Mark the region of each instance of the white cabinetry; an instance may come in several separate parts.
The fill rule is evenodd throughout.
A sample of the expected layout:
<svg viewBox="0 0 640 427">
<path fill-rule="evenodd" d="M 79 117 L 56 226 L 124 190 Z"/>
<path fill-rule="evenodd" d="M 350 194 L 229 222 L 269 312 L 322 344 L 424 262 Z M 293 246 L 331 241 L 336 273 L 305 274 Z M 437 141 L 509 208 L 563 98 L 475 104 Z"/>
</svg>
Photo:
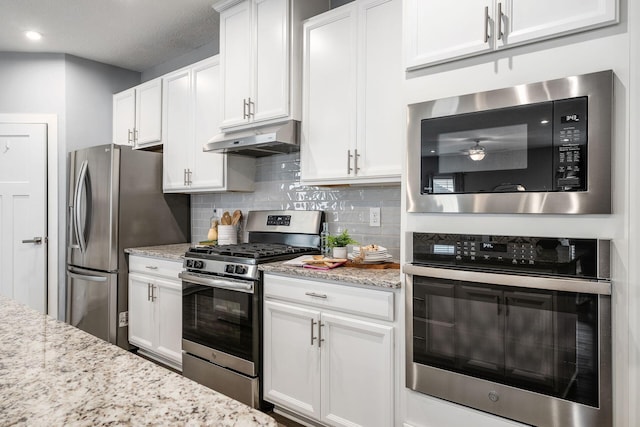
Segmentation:
<svg viewBox="0 0 640 427">
<path fill-rule="evenodd" d="M 162 80 L 158 78 L 122 92 L 113 95 L 113 143 L 121 145 L 129 145 L 135 148 L 145 148 L 161 144 L 162 140 Z"/>
<path fill-rule="evenodd" d="M 329 1 L 255 0 L 223 0 L 213 6 L 220 14 L 220 45 L 222 90 L 221 94 L 222 104 L 221 128 L 225 129 L 280 121 L 290 118 L 299 120 L 299 102 L 300 94 L 299 85 L 302 20 L 328 9 Z"/>
<path fill-rule="evenodd" d="M 182 270 L 182 263 L 175 261 L 170 261 L 130 255 L 129 260 L 129 343 L 139 347 L 139 352 L 181 371 L 182 361 L 181 345 L 182 331 L 182 284 L 177 274 Z"/>
<path fill-rule="evenodd" d="M 219 100 L 220 86 L 220 71 L 218 55 L 164 76 L 164 93 L 163 114 L 165 134 L 163 148 L 163 191 L 168 192 L 180 192 L 253 191 L 255 167 L 255 159 L 216 153 L 203 152 L 202 147 L 212 135 L 219 133 L 220 108 Z"/>
<path fill-rule="evenodd" d="M 394 367 L 393 292 L 374 290 L 265 274 L 264 330 L 264 398 L 282 409 L 311 420 L 334 426 L 393 426 L 394 385 L 393 374 Z"/>
<path fill-rule="evenodd" d="M 454 2 L 435 2 L 419 0 L 407 0 L 404 13 L 405 45 L 405 64 L 407 69 L 413 69 L 486 52 L 612 24 L 618 22 L 617 0 L 570 0 L 559 2 L 551 0 L 461 0 Z"/>
<path fill-rule="evenodd" d="M 301 155 L 301 181 L 310 184 L 322 184 L 399 182 L 404 143 L 403 124 L 402 82 L 404 78 L 401 53 L 402 39 L 402 0 L 358 0 L 307 20 L 304 26 L 303 97 L 303 113 Z"/>
</svg>

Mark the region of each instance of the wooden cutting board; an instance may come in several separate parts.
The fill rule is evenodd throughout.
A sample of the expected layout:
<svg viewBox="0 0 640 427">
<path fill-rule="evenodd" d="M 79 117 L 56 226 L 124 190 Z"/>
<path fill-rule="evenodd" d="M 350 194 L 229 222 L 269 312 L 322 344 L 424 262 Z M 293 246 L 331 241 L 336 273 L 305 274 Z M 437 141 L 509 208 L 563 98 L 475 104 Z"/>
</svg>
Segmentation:
<svg viewBox="0 0 640 427">
<path fill-rule="evenodd" d="M 358 268 L 369 269 L 400 269 L 400 264 L 391 262 L 376 264 L 372 264 L 356 263 L 349 261 L 343 265 L 346 267 Z"/>
</svg>

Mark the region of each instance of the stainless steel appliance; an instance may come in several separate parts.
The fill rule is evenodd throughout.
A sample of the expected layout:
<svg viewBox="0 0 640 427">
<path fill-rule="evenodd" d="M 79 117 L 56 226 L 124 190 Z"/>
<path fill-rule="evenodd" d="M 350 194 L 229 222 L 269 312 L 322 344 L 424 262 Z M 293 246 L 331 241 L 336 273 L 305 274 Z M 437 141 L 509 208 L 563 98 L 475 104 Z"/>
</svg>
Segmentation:
<svg viewBox="0 0 640 427">
<path fill-rule="evenodd" d="M 163 195 L 162 190 L 162 154 L 137 150 L 117 145 L 104 145 L 70 152 L 67 253 L 66 319 L 68 323 L 105 340 L 128 349 L 128 269 L 123 249 L 130 247 L 186 242 L 190 240 L 190 203 L 188 195 Z"/>
<path fill-rule="evenodd" d="M 608 71 L 589 74 L 409 105 L 407 206 L 409 212 L 594 214 L 611 213 L 611 158 L 613 73 Z"/>
<path fill-rule="evenodd" d="M 294 120 L 290 120 L 278 124 L 252 128 L 245 130 L 218 134 L 208 141 L 203 147 L 203 151 L 208 151 L 224 153 L 229 153 L 253 157 L 261 157 L 276 154 L 290 153 L 299 151 L 300 129 L 300 123 Z"/>
<path fill-rule="evenodd" d="M 185 253 L 184 270 L 181 275 L 183 286 L 183 375 L 253 407 L 266 407 L 261 391 L 262 307 L 263 291 L 261 273 L 258 266 L 263 263 L 292 259 L 302 254 L 319 253 L 320 229 L 323 217 L 323 211 L 250 211 L 247 218 L 248 243 L 214 246 L 194 246 Z"/>
<path fill-rule="evenodd" d="M 603 427 L 612 425 L 611 376 L 611 286 L 609 278 L 609 241 L 590 239 L 571 239 L 501 236 L 413 233 L 413 263 L 403 266 L 408 278 L 406 297 L 406 382 L 408 388 L 450 401 L 532 425 L 566 427 Z"/>
</svg>

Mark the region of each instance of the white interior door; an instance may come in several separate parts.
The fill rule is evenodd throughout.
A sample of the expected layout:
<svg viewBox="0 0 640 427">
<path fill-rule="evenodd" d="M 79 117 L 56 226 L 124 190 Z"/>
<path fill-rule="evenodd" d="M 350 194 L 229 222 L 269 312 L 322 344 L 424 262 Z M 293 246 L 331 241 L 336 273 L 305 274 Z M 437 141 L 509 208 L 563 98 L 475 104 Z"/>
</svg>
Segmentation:
<svg viewBox="0 0 640 427">
<path fill-rule="evenodd" d="M 46 194 L 47 182 L 47 129 L 45 124 L 6 124 L 0 124 L 0 293 L 45 313 L 47 309 L 47 293 L 46 272 L 47 250 L 46 238 L 47 234 Z"/>
</svg>

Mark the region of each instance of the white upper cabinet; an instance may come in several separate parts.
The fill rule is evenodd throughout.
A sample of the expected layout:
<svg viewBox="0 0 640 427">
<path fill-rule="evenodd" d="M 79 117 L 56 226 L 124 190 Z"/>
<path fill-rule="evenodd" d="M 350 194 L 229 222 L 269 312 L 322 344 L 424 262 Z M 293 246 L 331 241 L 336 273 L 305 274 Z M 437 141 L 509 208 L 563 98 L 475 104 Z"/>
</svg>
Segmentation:
<svg viewBox="0 0 640 427">
<path fill-rule="evenodd" d="M 164 76 L 164 123 L 165 133 L 163 151 L 163 191 L 170 192 L 252 191 L 255 172 L 255 159 L 216 153 L 204 152 L 202 148 L 209 138 L 219 132 L 220 110 L 219 98 L 220 86 L 220 70 L 218 57 L 216 56 Z"/>
<path fill-rule="evenodd" d="M 303 94 L 303 114 L 301 152 L 301 180 L 309 184 L 325 184 L 391 182 L 399 182 L 404 141 L 403 128 L 404 113 L 401 95 L 404 76 L 402 67 L 401 46 L 402 0 L 358 0 L 305 21 L 304 29 Z"/>
<path fill-rule="evenodd" d="M 220 127 L 224 129 L 245 127 L 276 122 L 291 118 L 298 120 L 300 116 L 299 108 L 300 41 L 302 20 L 328 9 L 330 1 L 254 0 L 224 0 L 215 4 L 214 8 L 220 12 L 220 46 L 222 87 L 221 92 L 222 117 Z"/>
<path fill-rule="evenodd" d="M 158 78 L 113 95 L 113 143 L 121 145 L 129 145 L 135 148 L 145 148 L 161 144 L 162 140 L 162 80 Z"/>
<path fill-rule="evenodd" d="M 459 0 L 455 2 L 437 2 L 418 0 L 406 0 L 404 15 L 404 36 L 405 66 L 409 70 L 509 47 L 612 24 L 618 22 L 618 0 L 570 0 L 559 2 L 551 0 Z"/>
</svg>

